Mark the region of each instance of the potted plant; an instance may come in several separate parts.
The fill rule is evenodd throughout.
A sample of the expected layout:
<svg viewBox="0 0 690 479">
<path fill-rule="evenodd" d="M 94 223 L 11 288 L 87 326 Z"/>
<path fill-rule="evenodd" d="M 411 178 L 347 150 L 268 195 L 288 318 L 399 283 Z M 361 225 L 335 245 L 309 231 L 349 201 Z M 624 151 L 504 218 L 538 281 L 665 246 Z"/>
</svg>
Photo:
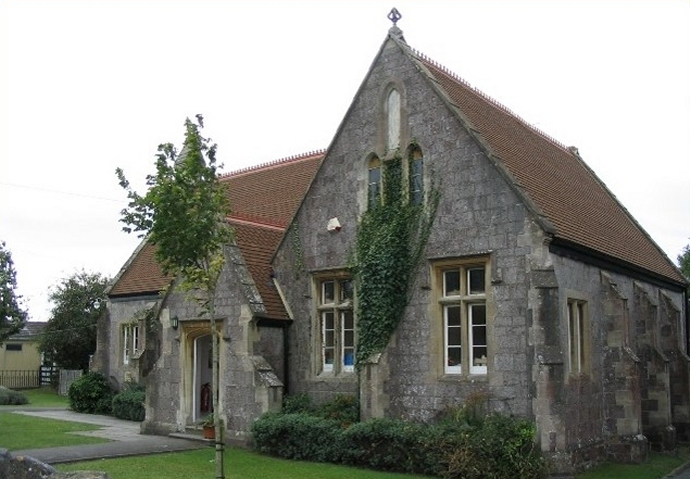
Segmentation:
<svg viewBox="0 0 690 479">
<path fill-rule="evenodd" d="M 202 428 L 203 434 L 204 439 L 215 439 L 214 417 L 213 412 L 203 418 L 200 423 Z"/>
</svg>

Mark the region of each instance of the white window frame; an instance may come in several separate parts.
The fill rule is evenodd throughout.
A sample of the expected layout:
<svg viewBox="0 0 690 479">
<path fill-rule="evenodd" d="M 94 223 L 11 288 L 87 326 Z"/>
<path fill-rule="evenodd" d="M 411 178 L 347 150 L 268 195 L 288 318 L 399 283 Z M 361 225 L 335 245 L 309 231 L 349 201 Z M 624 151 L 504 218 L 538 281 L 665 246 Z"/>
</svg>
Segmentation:
<svg viewBox="0 0 690 479">
<path fill-rule="evenodd" d="M 490 322 L 487 309 L 487 276 L 488 266 L 486 262 L 480 263 L 475 262 L 467 263 L 458 262 L 452 263 L 440 264 L 436 266 L 439 289 L 439 301 L 442 316 L 443 356 L 443 373 L 447 375 L 459 375 L 468 374 L 474 376 L 484 376 L 488 374 L 488 355 L 490 348 L 488 343 Z M 449 324 L 449 314 L 452 311 L 460 315 L 460 324 Z M 450 354 L 453 349 L 460 351 L 460 364 L 451 364 L 451 357 L 456 356 Z M 471 280 L 474 271 L 482 271 L 482 282 L 478 284 Z M 483 321 L 475 321 L 475 311 L 479 311 L 479 306 L 484 308 Z M 482 363 L 476 364 L 474 352 L 482 349 L 486 353 L 481 356 Z M 451 329 L 458 329 L 460 333 L 460 344 L 451 341 L 450 337 L 458 337 L 457 333 L 451 335 Z M 481 327 L 484 341 L 480 342 L 478 331 Z M 454 282 L 449 282 L 453 275 Z"/>
<path fill-rule="evenodd" d="M 128 365 L 131 359 L 134 359 L 138 357 L 140 352 L 140 343 L 139 324 L 125 324 L 122 328 L 122 344 L 123 364 Z"/>
<path fill-rule="evenodd" d="M 319 355 L 319 372 L 334 375 L 342 373 L 354 373 L 354 363 L 356 340 L 356 324 L 353 307 L 353 300 L 351 292 L 352 280 L 348 277 L 340 275 L 324 276 L 316 278 L 316 285 L 318 293 L 317 309 L 318 313 L 320 334 Z M 327 362 L 328 357 L 333 362 Z M 346 324 L 351 317 L 350 324 Z"/>
</svg>

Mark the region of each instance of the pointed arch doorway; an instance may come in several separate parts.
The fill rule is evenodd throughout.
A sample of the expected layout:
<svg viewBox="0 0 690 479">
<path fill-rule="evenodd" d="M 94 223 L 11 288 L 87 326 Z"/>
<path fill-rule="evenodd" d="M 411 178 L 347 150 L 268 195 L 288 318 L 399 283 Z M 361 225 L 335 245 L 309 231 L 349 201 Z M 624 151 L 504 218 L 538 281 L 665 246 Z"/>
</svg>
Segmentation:
<svg viewBox="0 0 690 479">
<path fill-rule="evenodd" d="M 210 325 L 208 321 L 195 321 L 183 323 L 184 339 L 182 358 L 183 381 L 184 385 L 182 403 L 184 408 L 183 415 L 188 425 L 196 424 L 201 419 L 211 413 L 213 408 L 212 394 L 213 390 L 212 365 L 212 337 L 210 331 Z M 219 344 L 222 358 L 223 343 Z"/>
</svg>

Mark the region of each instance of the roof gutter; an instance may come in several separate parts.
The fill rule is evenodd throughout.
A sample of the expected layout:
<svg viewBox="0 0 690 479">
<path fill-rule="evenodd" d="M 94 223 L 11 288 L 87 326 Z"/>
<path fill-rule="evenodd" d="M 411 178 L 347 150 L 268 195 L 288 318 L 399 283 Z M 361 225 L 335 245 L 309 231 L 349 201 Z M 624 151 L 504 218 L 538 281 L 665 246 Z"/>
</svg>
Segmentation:
<svg viewBox="0 0 690 479">
<path fill-rule="evenodd" d="M 549 244 L 549 249 L 551 253 L 576 260 L 614 272 L 626 275 L 638 280 L 642 281 L 679 293 L 684 293 L 684 296 L 687 300 L 687 283 L 677 281 L 668 277 L 641 267 L 604 254 L 555 236 Z"/>
</svg>

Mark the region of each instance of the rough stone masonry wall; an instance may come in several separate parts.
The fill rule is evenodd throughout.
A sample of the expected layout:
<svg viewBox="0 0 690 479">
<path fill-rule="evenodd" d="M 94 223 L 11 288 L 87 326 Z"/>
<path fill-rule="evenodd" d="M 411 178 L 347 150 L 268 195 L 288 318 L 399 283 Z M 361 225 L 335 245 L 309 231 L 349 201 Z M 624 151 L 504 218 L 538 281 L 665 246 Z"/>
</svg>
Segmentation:
<svg viewBox="0 0 690 479">
<path fill-rule="evenodd" d="M 355 375 L 332 377 L 318 374 L 314 350 L 320 333 L 313 322 L 311 272 L 345 267 L 355 238 L 357 219 L 366 207 L 367 177 L 367 158 L 372 152 L 385 159 L 385 125 L 382 107 L 389 86 L 394 85 L 401 94 L 402 125 L 401 152 L 414 140 L 424 152 L 426 181 L 432 180 L 444 190 L 424 261 L 419 270 L 408 309 L 380 364 L 391 368 L 387 374 L 373 374 L 379 383 L 361 386 L 373 394 L 382 414 L 427 420 L 447 406 L 460 404 L 475 390 L 488 392 L 492 409 L 529 416 L 531 412 L 530 350 L 527 341 L 527 268 L 525 256 L 530 250 L 530 240 L 522 241 L 529 220 L 523 206 L 495 168 L 431 89 L 428 83 L 393 43 L 389 42 L 359 93 L 315 180 L 275 261 L 276 275 L 296 319 L 290 330 L 291 393 L 308 392 L 318 401 L 338 393 L 357 393 Z M 430 259 L 463 257 L 467 255 L 481 255 L 490 262 L 492 283 L 487 307 L 492 310 L 488 377 L 443 378 L 440 309 L 430 289 Z M 344 227 L 337 233 L 326 232 L 326 222 L 336 216 Z"/>
<path fill-rule="evenodd" d="M 669 437 L 669 433 L 673 433 L 672 428 L 670 397 L 669 358 L 665 351 L 661 328 L 658 308 L 651 290 L 636 282 L 634 288 L 633 315 L 635 322 L 635 348 L 641 360 L 642 372 L 641 376 L 642 414 L 642 421 L 643 431 L 650 441 L 660 444 L 676 441 Z"/>
<path fill-rule="evenodd" d="M 672 420 L 679 441 L 686 442 L 690 439 L 690 401 L 689 397 L 690 391 L 690 359 L 685 348 L 685 340 L 686 334 L 685 327 L 680 310 L 669 295 L 663 292 L 660 295 L 660 317 L 662 322 L 661 329 L 664 351 L 670 361 L 669 368 L 671 392 L 671 408 Z"/>
<path fill-rule="evenodd" d="M 259 380 L 265 376 L 265 372 L 257 375 L 253 350 L 254 342 L 261 340 L 245 295 L 253 287 L 246 275 L 238 274 L 237 269 L 241 267 L 241 258 L 232 257 L 220 278 L 216 298 L 216 313 L 221 337 L 220 346 L 220 364 L 223 386 L 220 397 L 221 414 L 226 426 L 228 440 L 244 439 L 255 419 L 266 410 L 267 399 L 256 394 L 257 389 L 266 386 Z M 147 389 L 147 415 L 142 427 L 146 433 L 166 433 L 184 430 L 192 421 L 193 415 L 191 394 L 197 395 L 201 392 L 193 390 L 192 379 L 193 338 L 204 335 L 208 319 L 201 316 L 197 305 L 180 292 L 173 292 L 167 298 L 160 316 L 161 327 L 160 338 L 162 353 L 149 375 L 145 378 Z M 179 327 L 177 331 L 170 328 L 170 319 L 173 315 L 179 317 Z M 266 332 L 267 339 L 276 339 L 275 335 Z M 261 361 L 261 369 L 266 370 L 268 363 Z"/>
<path fill-rule="evenodd" d="M 564 374 L 562 401 L 564 406 L 561 420 L 565 436 L 563 447 L 556 447 L 554 451 L 568 455 L 570 463 L 583 463 L 608 457 L 631 461 L 640 460 L 646 453 L 646 445 L 639 442 L 641 432 L 657 443 L 668 443 L 671 420 L 668 360 L 677 356 L 681 380 L 687 375 L 685 355 L 679 341 L 682 330 L 679 311 L 681 295 L 634 279 L 623 274 L 608 271 L 554 254 L 554 265 L 559 284 L 560 348 L 568 354 L 567 302 L 570 297 L 587 301 L 590 330 L 589 356 L 592 362 L 586 374 L 578 375 Z M 682 423 L 688 402 L 688 391 L 674 388 L 677 392 L 678 416 Z M 666 306 L 660 309 L 655 301 L 657 297 L 665 298 Z M 561 384 L 554 382 L 547 387 L 555 394 Z M 567 368 L 567 356 L 563 365 Z"/>
<path fill-rule="evenodd" d="M 615 281 L 610 274 L 602 272 L 601 277 L 602 298 L 603 304 L 602 321 L 610 326 L 603 331 L 604 336 L 603 367 L 604 419 L 603 436 L 608 437 L 631 437 L 641 432 L 640 359 L 632 349 L 631 328 L 629 313 L 629 301 L 619 290 Z"/>
<path fill-rule="evenodd" d="M 128 299 L 111 299 L 108 303 L 108 320 L 102 329 L 99 325 L 99 341 L 96 357 L 103 357 L 95 368 L 107 376 L 114 379 L 121 388 L 125 382 L 130 381 L 140 382 L 140 378 L 137 361 L 130 358 L 129 364 L 125 365 L 123 359 L 122 328 L 127 324 L 131 324 L 137 320 L 139 324 L 140 345 L 144 345 L 146 340 L 145 325 L 143 321 L 138 321 L 147 306 L 159 300 L 159 295 L 146 296 Z M 104 334 L 108 337 L 107 341 L 100 342 Z M 98 350 L 105 347 L 104 351 Z"/>
</svg>

